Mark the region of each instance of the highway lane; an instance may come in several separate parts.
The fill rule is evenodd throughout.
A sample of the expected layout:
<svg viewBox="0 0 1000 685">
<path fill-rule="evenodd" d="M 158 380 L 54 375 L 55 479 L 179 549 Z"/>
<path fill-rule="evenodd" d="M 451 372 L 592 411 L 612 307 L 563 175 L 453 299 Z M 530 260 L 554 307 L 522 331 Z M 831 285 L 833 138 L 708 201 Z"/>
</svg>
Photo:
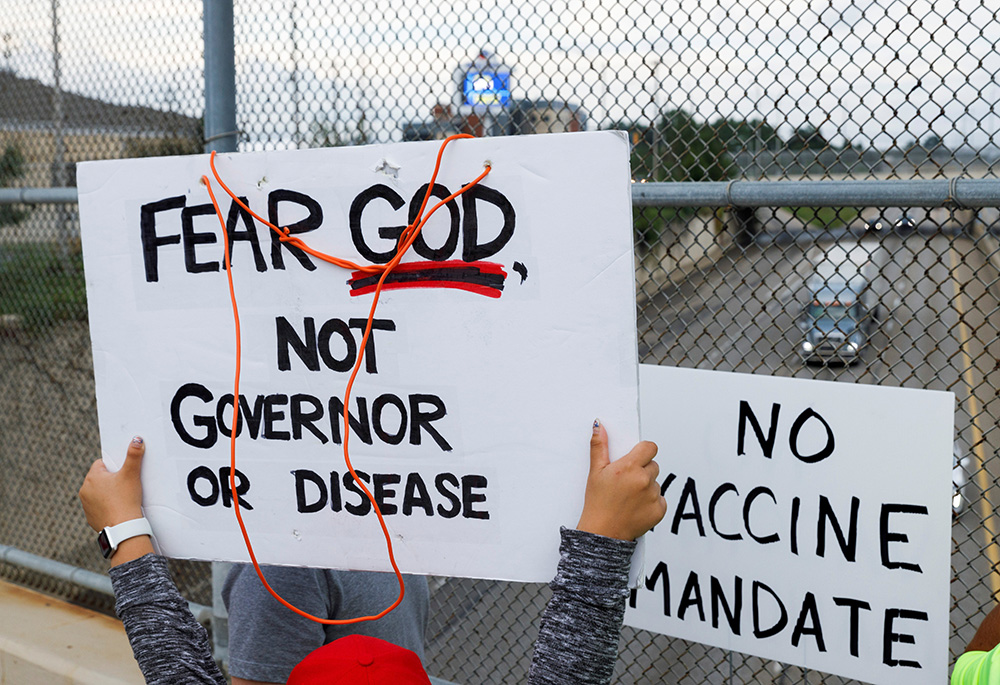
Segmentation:
<svg viewBox="0 0 1000 685">
<path fill-rule="evenodd" d="M 956 432 L 959 449 L 974 456 L 969 493 L 971 505 L 954 524 L 952 654 L 960 653 L 1000 588 L 997 547 L 992 541 L 1000 525 L 991 512 L 1000 497 L 990 491 L 1000 472 L 997 458 L 1000 405 L 995 388 L 1000 387 L 997 299 L 987 287 L 997 276 L 969 239 L 917 231 L 909 235 L 866 236 L 861 243 L 873 250 L 881 245 L 890 257 L 873 285 L 889 315 L 853 366 L 804 364 L 796 351 L 803 334 L 794 323 L 805 300 L 804 280 L 811 272 L 816 250 L 828 250 L 832 243 L 765 244 L 730 252 L 730 257 L 704 273 L 702 278 L 662 292 L 639 306 L 640 356 L 644 362 L 710 369 L 952 391 L 957 395 Z M 751 668 L 757 682 L 769 682 L 771 670 L 758 663 Z M 796 668 L 775 676 L 795 683 L 803 676 Z M 844 236 L 839 244 L 858 243 L 857 239 Z"/>
<path fill-rule="evenodd" d="M 717 265 L 642 302 L 638 309 L 640 358 L 645 362 L 708 369 L 953 391 L 957 398 L 956 429 L 960 449 L 976 455 L 969 493 L 972 502 L 954 524 L 951 651 L 959 654 L 991 604 L 998 579 L 995 548 L 986 545 L 1000 525 L 993 519 L 991 502 L 1000 502 L 1000 494 L 988 501 L 981 496 L 1000 476 L 998 462 L 1000 403 L 993 388 L 1000 387 L 998 332 L 1000 325 L 996 296 L 986 288 L 997 276 L 969 239 L 918 232 L 904 236 L 889 234 L 865 239 L 865 245 L 884 247 L 889 258 L 875 284 L 881 302 L 891 313 L 854 366 L 804 365 L 797 350 L 803 334 L 796 324 L 816 249 L 828 249 L 832 242 L 777 242 L 732 249 Z M 450 613 L 434 615 L 430 632 L 431 672 L 463 682 L 477 682 L 502 667 L 517 681 L 525 674 L 547 589 L 529 585 L 442 578 L 434 595 Z M 839 678 L 626 628 L 616 677 L 620 683 L 849 683 Z"/>
</svg>

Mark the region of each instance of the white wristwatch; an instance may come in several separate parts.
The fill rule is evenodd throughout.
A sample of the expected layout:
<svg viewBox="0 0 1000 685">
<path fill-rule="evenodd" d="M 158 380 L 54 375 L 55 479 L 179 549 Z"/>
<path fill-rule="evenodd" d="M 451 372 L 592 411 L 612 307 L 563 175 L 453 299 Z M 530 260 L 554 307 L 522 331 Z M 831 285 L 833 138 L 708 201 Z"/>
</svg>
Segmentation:
<svg viewBox="0 0 1000 685">
<path fill-rule="evenodd" d="M 143 535 L 152 535 L 152 530 L 147 518 L 138 518 L 121 523 L 114 526 L 106 527 L 98 534 L 98 542 L 102 555 L 107 559 L 113 555 L 121 543 L 128 539 Z"/>
</svg>

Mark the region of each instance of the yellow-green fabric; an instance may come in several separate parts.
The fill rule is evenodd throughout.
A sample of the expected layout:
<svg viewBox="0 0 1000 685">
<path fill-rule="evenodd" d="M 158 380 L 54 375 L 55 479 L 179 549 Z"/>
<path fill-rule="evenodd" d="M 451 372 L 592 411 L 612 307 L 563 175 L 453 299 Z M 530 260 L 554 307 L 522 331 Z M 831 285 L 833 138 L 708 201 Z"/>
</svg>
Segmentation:
<svg viewBox="0 0 1000 685">
<path fill-rule="evenodd" d="M 952 672 L 951 685 L 1000 685 L 1000 646 L 988 652 L 982 651 L 973 651 L 965 653 L 959 657 Z"/>
</svg>

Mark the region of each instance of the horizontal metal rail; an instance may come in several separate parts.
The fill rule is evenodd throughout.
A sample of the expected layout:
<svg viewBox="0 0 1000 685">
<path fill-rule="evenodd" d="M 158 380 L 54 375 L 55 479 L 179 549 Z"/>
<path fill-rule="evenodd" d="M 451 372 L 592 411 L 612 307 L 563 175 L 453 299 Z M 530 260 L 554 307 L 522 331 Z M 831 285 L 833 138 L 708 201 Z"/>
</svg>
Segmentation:
<svg viewBox="0 0 1000 685">
<path fill-rule="evenodd" d="M 754 207 L 956 207 L 975 208 L 1000 206 L 1000 179 L 952 179 L 930 180 L 907 180 L 782 181 L 679 182 L 663 183 L 632 183 L 632 203 L 638 207 L 726 207 L 731 206 Z"/>
<path fill-rule="evenodd" d="M 76 187 L 57 187 L 55 188 L 0 188 L 0 204 L 70 204 L 78 202 L 78 192 Z"/>
<path fill-rule="evenodd" d="M 0 544 L 0 561 L 11 565 L 48 576 L 58 580 L 65 581 L 107 595 L 114 595 L 110 578 L 104 575 L 23 551 L 12 546 Z M 212 613 L 211 607 L 189 602 L 189 607 L 197 620 L 204 625 L 210 621 Z"/>
<path fill-rule="evenodd" d="M 638 207 L 670 206 L 675 207 L 778 207 L 782 206 L 805 207 L 956 207 L 975 208 L 1000 206 L 1000 179 L 915 179 L 909 180 L 779 181 L 682 182 L 638 183 L 632 184 L 632 203 Z M 77 188 L 0 188 L 0 204 L 54 204 L 77 203 L 78 195 Z"/>
</svg>

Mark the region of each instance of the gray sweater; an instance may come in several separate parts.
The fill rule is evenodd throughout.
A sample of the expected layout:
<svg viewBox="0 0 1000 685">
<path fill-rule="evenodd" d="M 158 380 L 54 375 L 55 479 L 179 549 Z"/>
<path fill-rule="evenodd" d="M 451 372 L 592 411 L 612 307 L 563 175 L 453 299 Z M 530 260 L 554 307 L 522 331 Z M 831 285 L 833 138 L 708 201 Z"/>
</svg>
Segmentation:
<svg viewBox="0 0 1000 685">
<path fill-rule="evenodd" d="M 636 543 L 608 538 L 565 528 L 561 530 L 560 560 L 555 579 L 550 584 L 553 594 L 543 614 L 528 680 L 529 685 L 610 683 L 617 655 L 618 641 L 628 592 L 627 581 L 631 555 Z M 225 685 L 225 680 L 214 661 L 205 629 L 196 621 L 170 578 L 165 559 L 154 554 L 111 568 L 110 573 L 116 597 L 116 612 L 123 622 L 136 659 L 148 684 L 167 685 L 202 683 Z"/>
</svg>

